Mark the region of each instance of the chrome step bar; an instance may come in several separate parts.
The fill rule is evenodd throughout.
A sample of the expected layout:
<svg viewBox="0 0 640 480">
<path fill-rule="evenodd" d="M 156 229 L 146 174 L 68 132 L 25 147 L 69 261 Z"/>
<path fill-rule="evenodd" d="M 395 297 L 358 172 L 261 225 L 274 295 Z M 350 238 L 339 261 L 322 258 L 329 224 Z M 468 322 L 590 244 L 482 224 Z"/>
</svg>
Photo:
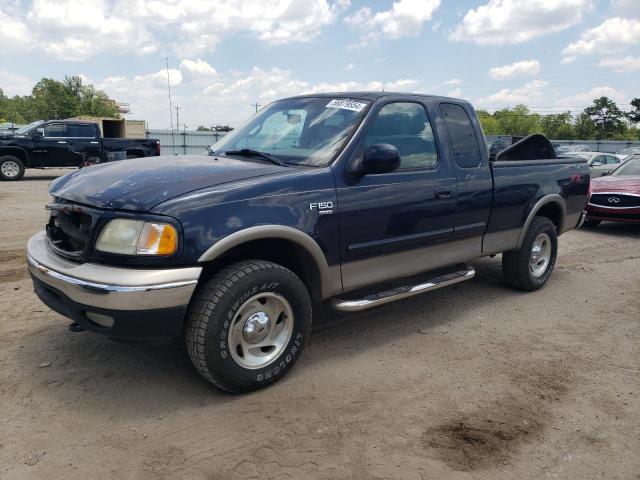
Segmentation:
<svg viewBox="0 0 640 480">
<path fill-rule="evenodd" d="M 419 284 L 403 286 L 372 294 L 360 299 L 350 299 L 336 298 L 332 299 L 330 303 L 333 308 L 340 311 L 353 312 L 364 310 L 409 297 L 424 293 L 472 279 L 475 275 L 475 269 L 467 264 L 462 269 L 449 273 L 437 276 Z"/>
</svg>

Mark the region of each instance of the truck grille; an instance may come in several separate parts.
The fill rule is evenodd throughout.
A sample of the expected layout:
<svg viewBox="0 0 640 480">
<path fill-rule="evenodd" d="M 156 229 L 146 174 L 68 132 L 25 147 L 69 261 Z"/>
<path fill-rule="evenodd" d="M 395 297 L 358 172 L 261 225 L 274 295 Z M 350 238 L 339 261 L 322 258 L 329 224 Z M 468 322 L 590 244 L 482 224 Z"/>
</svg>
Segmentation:
<svg viewBox="0 0 640 480">
<path fill-rule="evenodd" d="M 593 193 L 590 198 L 589 203 L 610 208 L 631 208 L 635 207 L 640 208 L 640 196 L 612 193 Z"/>
<path fill-rule="evenodd" d="M 51 246 L 57 251 L 65 256 L 73 258 L 80 258 L 89 246 L 94 225 L 97 217 L 91 213 L 91 211 L 85 207 L 69 203 L 54 203 L 46 206 L 51 212 L 46 229 L 47 235 Z"/>
</svg>

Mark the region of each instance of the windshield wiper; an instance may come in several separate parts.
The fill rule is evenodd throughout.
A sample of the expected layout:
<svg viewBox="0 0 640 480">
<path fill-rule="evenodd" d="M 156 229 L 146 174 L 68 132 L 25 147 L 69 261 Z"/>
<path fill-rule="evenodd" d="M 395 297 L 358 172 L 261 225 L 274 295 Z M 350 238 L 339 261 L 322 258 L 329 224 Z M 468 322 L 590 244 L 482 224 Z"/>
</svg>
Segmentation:
<svg viewBox="0 0 640 480">
<path fill-rule="evenodd" d="M 258 158 L 266 160 L 274 164 L 285 167 L 287 164 L 278 158 L 271 155 L 267 153 L 255 150 L 249 149 L 241 149 L 239 150 L 231 150 L 223 152 L 226 155 L 233 155 Z"/>
</svg>

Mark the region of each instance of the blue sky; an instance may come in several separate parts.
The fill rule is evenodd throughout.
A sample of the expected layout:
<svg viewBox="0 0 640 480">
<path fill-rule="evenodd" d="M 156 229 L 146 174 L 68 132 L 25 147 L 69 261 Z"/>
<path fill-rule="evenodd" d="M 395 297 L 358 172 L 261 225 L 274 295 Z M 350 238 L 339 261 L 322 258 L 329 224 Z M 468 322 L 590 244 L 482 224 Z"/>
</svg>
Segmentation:
<svg viewBox="0 0 640 480">
<path fill-rule="evenodd" d="M 58 78 L 77 73 L 119 101 L 131 103 L 130 118 L 147 120 L 152 129 L 169 127 L 166 85 L 165 57 L 169 57 L 174 105 L 181 106 L 180 119 L 192 129 L 199 125 L 236 124 L 253 112 L 253 102 L 264 104 L 277 98 L 300 93 L 356 89 L 410 91 L 465 97 L 479 107 L 492 109 L 523 102 L 541 112 L 576 111 L 601 94 L 614 98 L 625 109 L 631 98 L 640 97 L 640 0 L 402 0 L 394 1 L 329 0 L 32 0 L 0 0 L 0 87 L 8 94 L 26 94 L 41 76 Z"/>
</svg>

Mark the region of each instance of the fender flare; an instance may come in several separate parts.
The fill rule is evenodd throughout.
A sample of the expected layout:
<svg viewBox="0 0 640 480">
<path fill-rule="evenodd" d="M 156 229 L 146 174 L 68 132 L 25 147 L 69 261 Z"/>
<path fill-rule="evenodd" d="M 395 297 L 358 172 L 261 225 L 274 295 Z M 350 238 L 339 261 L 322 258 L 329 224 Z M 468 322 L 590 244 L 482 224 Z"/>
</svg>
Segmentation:
<svg viewBox="0 0 640 480">
<path fill-rule="evenodd" d="M 269 239 L 281 239 L 291 241 L 297 244 L 310 254 L 313 259 L 319 273 L 321 293 L 323 300 L 342 291 L 341 275 L 339 266 L 329 267 L 325 256 L 317 242 L 307 234 L 293 227 L 277 225 L 261 225 L 240 230 L 218 241 L 205 251 L 198 259 L 199 263 L 211 261 L 217 258 L 234 247 L 256 240 Z"/>
<path fill-rule="evenodd" d="M 558 194 L 547 194 L 535 203 L 529 214 L 521 231 L 517 246 L 516 248 L 520 248 L 523 244 L 524 238 L 529 227 L 534 218 L 543 206 L 552 203 L 557 204 L 561 211 L 560 225 L 558 227 L 558 234 L 562 233 L 564 229 L 564 225 L 566 218 L 566 206 L 564 198 Z"/>
<path fill-rule="evenodd" d="M 0 146 L 0 157 L 7 155 L 11 155 L 15 152 L 19 152 L 24 158 L 25 167 L 31 167 L 30 157 L 27 151 L 21 147 L 11 146 Z"/>
</svg>

